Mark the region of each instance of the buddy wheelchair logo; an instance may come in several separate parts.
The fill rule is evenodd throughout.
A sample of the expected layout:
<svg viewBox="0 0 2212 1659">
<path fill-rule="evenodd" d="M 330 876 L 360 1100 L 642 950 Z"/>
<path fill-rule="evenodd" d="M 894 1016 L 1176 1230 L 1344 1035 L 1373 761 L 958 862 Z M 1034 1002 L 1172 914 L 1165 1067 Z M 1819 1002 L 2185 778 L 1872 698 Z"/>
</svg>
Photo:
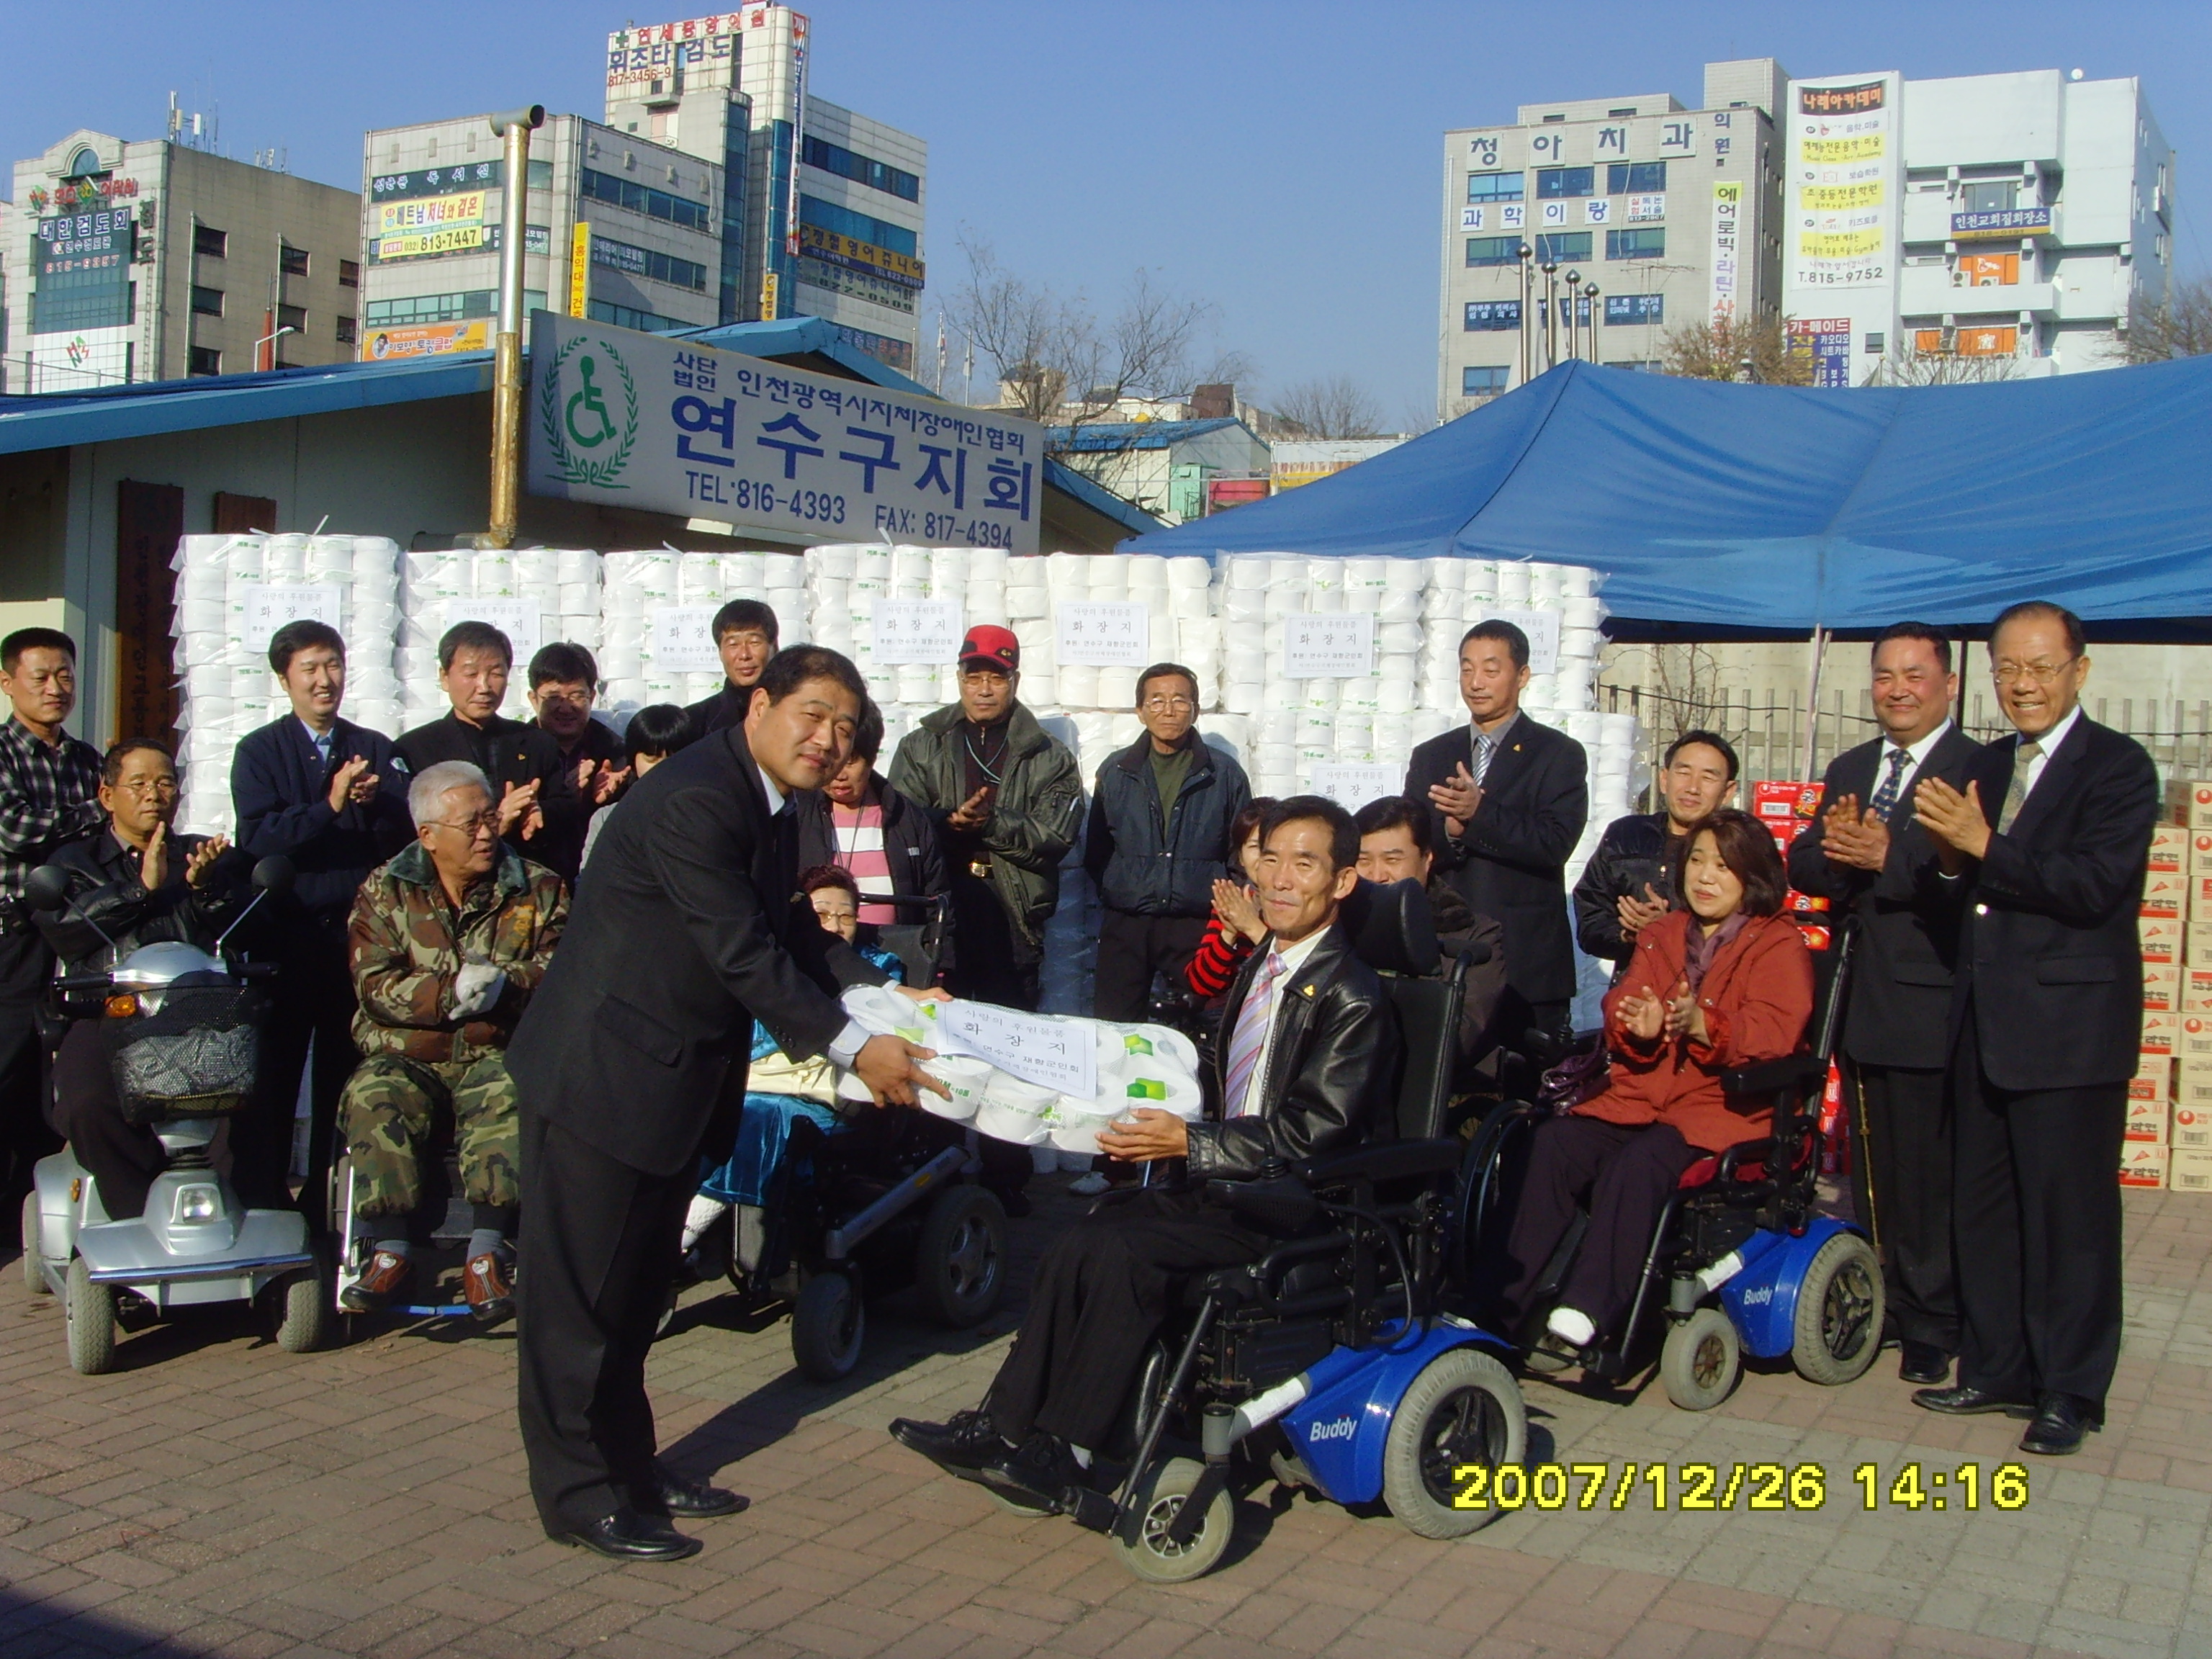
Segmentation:
<svg viewBox="0 0 2212 1659">
<path fill-rule="evenodd" d="M 564 343 L 546 365 L 538 390 L 539 422 L 548 459 L 562 481 L 610 489 L 627 489 L 616 481 L 628 465 L 639 433 L 639 408 L 635 381 L 619 349 L 601 337 L 579 335 Z"/>
</svg>

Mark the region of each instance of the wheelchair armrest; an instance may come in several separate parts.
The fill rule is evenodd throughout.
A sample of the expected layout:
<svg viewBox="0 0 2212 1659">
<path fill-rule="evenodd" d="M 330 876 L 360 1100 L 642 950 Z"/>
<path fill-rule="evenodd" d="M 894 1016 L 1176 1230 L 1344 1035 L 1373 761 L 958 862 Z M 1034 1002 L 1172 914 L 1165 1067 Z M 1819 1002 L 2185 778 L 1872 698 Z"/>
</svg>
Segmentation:
<svg viewBox="0 0 2212 1659">
<path fill-rule="evenodd" d="M 1783 1057 L 1725 1072 L 1722 1079 L 1724 1092 L 1734 1095 L 1767 1095 L 1818 1087 L 1825 1079 L 1828 1061 L 1810 1054 Z"/>
<path fill-rule="evenodd" d="M 1721 1152 L 1714 1176 L 1716 1182 L 1735 1180 L 1740 1165 L 1746 1161 L 1771 1161 L 1776 1151 L 1774 1137 L 1768 1137 L 1736 1143 Z"/>
<path fill-rule="evenodd" d="M 1204 1192 L 1208 1201 L 1220 1206 L 1266 1228 L 1295 1233 L 1307 1227 L 1320 1212 L 1319 1202 L 1308 1185 L 1297 1177 L 1285 1175 L 1245 1180 L 1215 1178 L 1208 1181 Z"/>
<path fill-rule="evenodd" d="M 1464 1144 L 1455 1137 L 1389 1142 L 1307 1160 L 1297 1166 L 1298 1174 L 1313 1187 L 1340 1185 L 1359 1180 L 1379 1182 L 1456 1172 L 1465 1152 Z"/>
</svg>

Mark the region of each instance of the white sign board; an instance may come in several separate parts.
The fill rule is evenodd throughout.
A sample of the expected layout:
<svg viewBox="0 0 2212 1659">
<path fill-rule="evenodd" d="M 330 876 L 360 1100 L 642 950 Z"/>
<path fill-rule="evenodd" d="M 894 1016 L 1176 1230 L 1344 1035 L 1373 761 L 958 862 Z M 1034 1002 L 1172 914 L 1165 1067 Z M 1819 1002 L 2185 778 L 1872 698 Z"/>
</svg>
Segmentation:
<svg viewBox="0 0 2212 1659">
<path fill-rule="evenodd" d="M 335 585 L 270 584 L 247 588 L 245 599 L 241 642 L 258 653 L 264 652 L 273 634 L 289 622 L 309 620 L 322 622 L 336 629 L 341 623 L 339 590 Z"/>
<path fill-rule="evenodd" d="M 1112 601 L 1083 601 L 1061 604 L 1056 607 L 1056 660 L 1059 665 L 1144 667 L 1151 664 L 1149 611 L 1143 603 Z"/>
<path fill-rule="evenodd" d="M 1352 813 L 1371 802 L 1398 793 L 1401 776 L 1390 766 L 1375 763 L 1316 762 L 1311 766 L 1310 791 L 1336 803 Z"/>
<path fill-rule="evenodd" d="M 1080 1098 L 1089 1099 L 1097 1093 L 1096 1041 L 1093 1028 L 1085 1022 L 1022 1013 L 996 1005 L 956 1000 L 939 1006 L 938 1021 L 941 1042 L 948 1051 L 972 1054 L 1025 1082 Z"/>
<path fill-rule="evenodd" d="M 1512 608 L 1486 610 L 1480 621 L 1502 620 L 1521 628 L 1529 643 L 1529 669 L 1532 675 L 1556 674 L 1559 663 L 1561 614 L 1559 611 Z"/>
<path fill-rule="evenodd" d="M 542 644 L 543 613 L 536 600 L 504 597 L 450 600 L 445 608 L 451 623 L 477 620 L 495 626 L 508 637 L 513 652 L 514 679 L 521 679 L 530 661 Z"/>
<path fill-rule="evenodd" d="M 1285 678 L 1364 678 L 1375 674 L 1375 614 L 1365 612 L 1296 615 L 1287 618 L 1283 653 Z"/>
<path fill-rule="evenodd" d="M 655 606 L 650 611 L 647 657 L 659 674 L 715 672 L 722 666 L 712 629 L 712 620 L 720 606 L 707 605 Z"/>
<path fill-rule="evenodd" d="M 954 600 L 897 599 L 878 596 L 873 610 L 873 662 L 879 665 L 939 665 L 955 661 L 963 636 L 960 605 Z"/>
<path fill-rule="evenodd" d="M 1045 465 L 1042 428 L 1026 421 L 716 349 L 538 310 L 532 314 L 527 487 L 532 494 L 727 522 L 738 530 L 814 543 L 880 538 L 927 546 L 999 547 L 1023 555 L 1038 551 Z"/>
</svg>

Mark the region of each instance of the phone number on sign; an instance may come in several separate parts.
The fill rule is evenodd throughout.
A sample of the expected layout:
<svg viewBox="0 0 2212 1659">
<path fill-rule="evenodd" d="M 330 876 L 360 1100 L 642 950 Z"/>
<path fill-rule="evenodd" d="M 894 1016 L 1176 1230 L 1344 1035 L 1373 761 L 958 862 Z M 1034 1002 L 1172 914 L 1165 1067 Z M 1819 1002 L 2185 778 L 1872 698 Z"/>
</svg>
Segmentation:
<svg viewBox="0 0 2212 1659">
<path fill-rule="evenodd" d="M 1741 1507 L 1749 1511 L 1815 1510 L 1825 1507 L 1829 1497 L 1829 1474 L 1822 1463 L 1640 1464 L 1632 1462 L 1617 1467 L 1610 1463 L 1462 1466 L 1454 1470 L 1454 1507 L 1467 1510 L 1594 1510 L 1601 1504 L 1617 1512 L 1641 1502 L 1656 1510 L 1719 1511 Z M 1950 1470 L 1926 1470 L 1919 1462 L 1908 1462 L 1886 1484 L 1876 1464 L 1861 1463 L 1850 1472 L 1866 1511 L 1882 1508 L 1979 1510 L 1984 1503 L 2008 1513 L 2026 1508 L 2029 1496 L 2029 1472 L 2019 1463 L 2000 1464 L 1984 1478 L 1980 1465 L 1970 1462 Z"/>
<path fill-rule="evenodd" d="M 772 484 L 744 479 L 724 479 L 714 475 L 686 471 L 690 496 L 694 501 L 766 514 L 781 514 L 804 522 L 842 525 L 848 517 L 845 495 L 804 489 L 780 491 Z"/>
</svg>

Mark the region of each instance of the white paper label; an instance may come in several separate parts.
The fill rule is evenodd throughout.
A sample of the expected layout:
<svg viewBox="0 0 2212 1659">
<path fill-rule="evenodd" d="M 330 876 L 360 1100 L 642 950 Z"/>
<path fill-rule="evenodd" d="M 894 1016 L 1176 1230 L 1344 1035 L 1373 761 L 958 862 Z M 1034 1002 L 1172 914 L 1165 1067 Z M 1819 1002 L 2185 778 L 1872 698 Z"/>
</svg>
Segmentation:
<svg viewBox="0 0 2212 1659">
<path fill-rule="evenodd" d="M 1018 1012 L 996 1005 L 955 1000 L 940 1005 L 938 1021 L 941 1041 L 947 1050 L 974 1055 L 1024 1081 L 1080 1098 L 1091 1098 L 1097 1093 L 1095 1030 L 1086 1023 Z"/>
<path fill-rule="evenodd" d="M 1150 664 L 1150 620 L 1147 607 L 1140 603 L 1103 601 L 1066 602 L 1056 606 L 1056 660 L 1060 665 L 1146 666 Z"/>
<path fill-rule="evenodd" d="M 718 605 L 655 606 L 651 610 L 647 658 L 659 674 L 715 672 L 722 666 L 711 627 Z"/>
<path fill-rule="evenodd" d="M 510 641 L 513 656 L 512 682 L 524 679 L 527 665 L 542 644 L 543 613 L 536 601 L 524 599 L 497 597 L 448 600 L 446 609 L 452 623 L 467 620 L 480 621 L 499 629 Z"/>
<path fill-rule="evenodd" d="M 1317 762 L 1311 766 L 1310 790 L 1354 812 L 1371 802 L 1397 793 L 1401 778 L 1391 766 L 1374 763 Z"/>
<path fill-rule="evenodd" d="M 341 622 L 339 589 L 334 585 L 276 584 L 250 587 L 246 591 L 242 623 L 243 642 L 258 653 L 265 650 L 273 635 L 289 622 L 308 620 L 319 621 L 337 629 Z"/>
<path fill-rule="evenodd" d="M 872 661 L 878 665 L 939 665 L 955 662 L 962 639 L 961 608 L 955 600 L 896 599 L 878 597 L 874 608 Z"/>
<path fill-rule="evenodd" d="M 1532 675 L 1556 674 L 1559 660 L 1561 614 L 1559 611 L 1505 608 L 1486 611 L 1480 620 L 1501 620 L 1517 625 L 1528 637 L 1530 654 L 1529 667 Z"/>
<path fill-rule="evenodd" d="M 1287 618 L 1283 653 L 1285 678 L 1365 678 L 1375 673 L 1375 614 L 1364 612 L 1341 613 L 1296 615 Z"/>
</svg>

